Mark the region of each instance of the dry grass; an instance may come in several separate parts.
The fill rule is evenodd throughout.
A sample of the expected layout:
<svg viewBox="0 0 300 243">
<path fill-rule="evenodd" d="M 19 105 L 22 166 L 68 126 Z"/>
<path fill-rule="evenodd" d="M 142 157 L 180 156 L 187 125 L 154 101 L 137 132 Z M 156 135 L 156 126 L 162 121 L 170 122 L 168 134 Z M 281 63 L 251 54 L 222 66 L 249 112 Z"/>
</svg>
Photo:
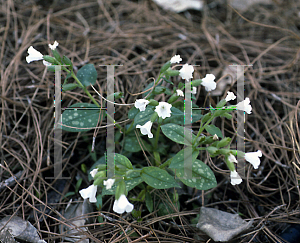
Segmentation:
<svg viewBox="0 0 300 243">
<path fill-rule="evenodd" d="M 25 58 L 28 47 L 32 45 L 44 54 L 50 54 L 47 43 L 60 42 L 59 51 L 70 58 L 78 69 L 87 62 L 96 65 L 115 64 L 124 65 L 115 69 L 116 91 L 122 91 L 126 94 L 120 102 L 133 103 L 136 98 L 133 94 L 140 92 L 149 78 L 156 77 L 162 64 L 175 54 L 180 54 L 185 62 L 197 65 L 194 78 L 202 77 L 207 73 L 220 73 L 226 66 L 233 63 L 252 66 L 245 69 L 245 96 L 250 98 L 253 109 L 252 115 L 247 116 L 245 126 L 245 151 L 255 151 L 259 149 L 263 152 L 261 167 L 255 172 L 251 166 L 247 167 L 247 177 L 241 185 L 233 187 L 228 182 L 228 173 L 221 164 L 221 160 L 205 160 L 216 173 L 219 182 L 217 188 L 190 199 L 175 216 L 175 223 L 164 217 L 158 217 L 154 214 L 147 215 L 145 220 L 139 223 L 129 216 L 125 218 L 103 211 L 89 215 L 93 221 L 85 235 L 96 242 L 151 242 L 213 242 L 189 223 L 189 219 L 200 211 L 190 209 L 191 201 L 210 207 L 216 207 L 225 211 L 242 213 L 247 220 L 254 219 L 254 226 L 251 231 L 237 238 L 235 242 L 270 242 L 281 242 L 278 235 L 288 223 L 299 224 L 300 136 L 299 126 L 300 86 L 299 64 L 300 38 L 299 12 L 300 4 L 292 1 L 276 1 L 270 6 L 255 6 L 241 16 L 231 8 L 216 1 L 209 3 L 203 13 L 192 11 L 180 14 L 163 11 L 151 1 L 99 1 L 83 0 L 47 2 L 43 1 L 1 0 L 0 11 L 1 112 L 0 134 L 1 155 L 0 182 L 19 172 L 17 183 L 0 187 L 0 218 L 14 214 L 30 220 L 47 242 L 57 242 L 62 239 L 57 225 L 69 223 L 58 213 L 66 207 L 67 201 L 61 197 L 75 186 L 77 173 L 86 178 L 80 169 L 80 164 L 87 161 L 89 156 L 83 136 L 71 133 L 63 133 L 64 175 L 72 178 L 60 189 L 54 181 L 44 179 L 53 173 L 52 157 L 53 147 L 53 112 L 54 74 L 45 71 L 41 63 L 26 64 Z M 62 108 L 79 101 L 87 100 L 84 93 L 68 92 L 62 96 Z M 99 67 L 96 88 L 105 94 L 106 84 L 106 69 Z M 209 103 L 216 104 L 217 98 L 208 97 L 202 90 L 198 94 L 198 104 L 205 108 Z M 101 151 L 105 137 L 105 129 L 98 131 L 96 150 Z M 127 120 L 125 108 L 116 106 L 116 116 L 118 120 Z M 234 122 L 222 121 L 224 132 L 231 133 L 228 129 Z M 104 209 L 111 212 L 111 199 L 107 198 Z M 105 215 L 104 223 L 98 224 L 95 216 Z M 60 196 L 55 200 L 48 195 L 51 191 Z M 234 82 L 227 90 L 236 91 L 236 86 Z M 135 231 L 140 237 L 129 237 Z M 72 158 L 76 148 L 76 159 Z M 92 131 L 87 136 L 92 139 Z M 214 197 L 208 198 L 212 191 Z"/>
</svg>

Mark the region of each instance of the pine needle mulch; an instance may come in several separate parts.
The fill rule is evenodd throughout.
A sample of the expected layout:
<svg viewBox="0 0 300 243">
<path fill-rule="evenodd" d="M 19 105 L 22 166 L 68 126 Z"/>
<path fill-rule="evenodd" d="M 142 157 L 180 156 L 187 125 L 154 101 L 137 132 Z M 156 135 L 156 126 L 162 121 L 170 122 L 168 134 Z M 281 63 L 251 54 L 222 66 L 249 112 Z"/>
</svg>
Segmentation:
<svg viewBox="0 0 300 243">
<path fill-rule="evenodd" d="M 0 183 L 0 218 L 15 215 L 29 221 L 36 227 L 42 238 L 49 242 L 61 242 L 60 225 L 73 225 L 61 215 L 69 202 L 63 195 L 74 190 L 79 175 L 83 178 L 83 186 L 89 185 L 87 177 L 81 170 L 81 164 L 92 165 L 87 146 L 91 144 L 94 131 L 85 134 L 63 133 L 63 175 L 72 179 L 57 182 L 45 178 L 53 175 L 53 126 L 54 74 L 46 71 L 41 62 L 27 64 L 25 60 L 27 50 L 30 45 L 44 54 L 50 54 L 49 43 L 59 42 L 58 50 L 73 61 L 75 70 L 87 63 L 93 63 L 98 71 L 97 89 L 106 95 L 106 69 L 98 65 L 123 65 L 115 68 L 115 91 L 124 91 L 124 97 L 117 102 L 124 103 L 133 103 L 137 96 L 131 95 L 141 92 L 151 77 L 157 77 L 161 65 L 175 54 L 180 54 L 184 63 L 196 65 L 194 78 L 202 78 L 208 73 L 214 73 L 220 81 L 223 69 L 232 64 L 245 65 L 245 97 L 249 97 L 253 108 L 252 114 L 246 116 L 245 131 L 245 152 L 261 150 L 263 155 L 259 169 L 255 171 L 251 165 L 246 166 L 246 177 L 240 186 L 231 186 L 228 172 L 221 158 L 203 159 L 215 172 L 219 186 L 206 192 L 191 191 L 188 199 L 180 199 L 181 210 L 170 215 L 158 217 L 156 213 L 145 215 L 143 221 L 139 222 L 129 214 L 121 217 L 112 213 L 112 198 L 106 197 L 102 209 L 86 216 L 91 220 L 87 231 L 78 230 L 93 242 L 214 242 L 196 228 L 192 219 L 198 215 L 200 206 L 212 207 L 232 213 L 239 213 L 247 221 L 254 220 L 253 229 L 235 238 L 232 242 L 286 242 L 279 237 L 283 231 L 294 224 L 299 224 L 300 139 L 299 122 L 300 90 L 299 57 L 300 46 L 299 3 L 291 1 L 276 1 L 269 5 L 255 5 L 245 12 L 239 13 L 218 1 L 210 1 L 202 12 L 190 10 L 179 14 L 163 10 L 150 0 L 136 1 L 81 1 L 40 1 L 2 0 L 0 10 L 0 35 L 1 39 L 0 66 L 1 83 L 0 90 L 1 108 L 0 136 L 1 154 Z M 197 104 L 203 107 L 214 105 L 230 91 L 236 92 L 236 80 L 232 81 L 220 97 L 211 97 L 202 89 L 197 94 Z M 83 92 L 70 91 L 62 95 L 62 107 L 67 107 L 76 102 L 88 100 Z M 95 151 L 104 154 L 106 129 L 99 129 Z M 221 120 L 223 132 L 231 134 L 235 140 L 236 133 L 228 128 L 234 126 L 234 121 Z M 122 121 L 127 119 L 126 112 L 130 107 L 116 106 L 116 119 Z M 167 193 L 157 191 L 157 196 L 168 202 Z M 11 183 L 4 182 L 13 176 L 17 179 Z M 101 217 L 103 222 L 99 223 L 96 217 Z M 80 198 L 77 193 L 72 199 Z"/>
</svg>

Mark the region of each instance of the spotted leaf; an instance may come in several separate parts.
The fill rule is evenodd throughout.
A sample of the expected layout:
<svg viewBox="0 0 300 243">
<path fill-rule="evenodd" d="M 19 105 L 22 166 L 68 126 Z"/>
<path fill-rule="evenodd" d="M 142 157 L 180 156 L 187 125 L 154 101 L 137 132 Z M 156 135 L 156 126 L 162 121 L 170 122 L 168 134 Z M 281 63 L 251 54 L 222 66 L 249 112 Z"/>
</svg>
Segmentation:
<svg viewBox="0 0 300 243">
<path fill-rule="evenodd" d="M 195 161 L 199 154 L 199 151 L 195 149 L 193 151 L 192 147 L 185 147 L 187 148 L 183 149 L 180 151 L 173 157 L 170 165 L 169 168 L 178 169 L 182 168 L 186 165 L 190 163 L 191 165 Z"/>
<path fill-rule="evenodd" d="M 207 190 L 211 188 L 213 188 L 217 186 L 217 182 L 214 174 L 210 168 L 204 163 L 201 161 L 196 159 L 192 166 L 192 169 L 189 167 L 184 168 L 176 169 L 176 177 L 180 179 L 184 184 L 190 187 L 194 187 L 199 190 Z"/>
<path fill-rule="evenodd" d="M 87 64 L 85 65 L 79 69 L 77 73 L 77 77 L 82 84 L 86 87 L 92 84 L 92 85 L 96 83 L 97 76 L 97 72 L 93 64 Z"/>
<path fill-rule="evenodd" d="M 173 141 L 180 144 L 191 145 L 192 145 L 192 139 L 193 141 L 196 137 L 193 133 L 192 135 L 192 131 L 188 129 L 178 125 L 174 124 L 166 124 L 162 126 L 161 127 L 162 131 L 166 137 L 167 137 Z"/>
<path fill-rule="evenodd" d="M 62 113 L 62 129 L 66 131 L 75 132 L 83 132 L 88 131 L 97 126 L 98 120 L 102 118 L 104 113 L 100 108 L 93 104 L 85 103 L 77 103 L 72 105 Z"/>
<path fill-rule="evenodd" d="M 151 167 L 144 167 L 142 170 L 141 176 L 144 181 L 149 185 L 154 188 L 159 189 L 165 189 L 173 187 L 180 187 L 176 182 L 174 178 L 166 171 L 157 167 Z"/>
</svg>

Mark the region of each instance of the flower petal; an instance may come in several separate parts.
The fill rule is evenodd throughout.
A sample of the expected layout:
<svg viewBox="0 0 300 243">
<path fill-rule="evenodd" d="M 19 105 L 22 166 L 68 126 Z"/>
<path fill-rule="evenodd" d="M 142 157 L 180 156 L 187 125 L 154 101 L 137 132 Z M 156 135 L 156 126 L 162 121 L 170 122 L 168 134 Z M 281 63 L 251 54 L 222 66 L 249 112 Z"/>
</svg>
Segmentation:
<svg viewBox="0 0 300 243">
<path fill-rule="evenodd" d="M 96 175 L 98 171 L 98 169 L 92 169 L 94 170 L 90 171 L 90 175 L 94 178 L 95 174 Z"/>
<path fill-rule="evenodd" d="M 163 118 L 161 119 L 166 119 L 164 118 L 172 116 L 171 115 L 171 109 L 172 105 L 166 102 L 159 102 L 159 105 L 156 106 L 155 111 L 156 113 L 157 111 L 158 116 L 161 117 Z"/>
<path fill-rule="evenodd" d="M 135 107 L 141 111 L 145 111 L 147 104 L 149 104 L 149 101 L 145 99 L 137 99 L 135 102 Z"/>
<path fill-rule="evenodd" d="M 148 135 L 148 138 L 153 138 L 153 134 L 151 132 L 151 128 L 153 123 L 150 121 L 147 122 L 142 126 L 138 124 L 137 126 L 136 124 L 136 128 L 140 128 L 142 134 L 144 135 Z"/>
<path fill-rule="evenodd" d="M 245 160 L 246 160 L 253 165 L 254 169 L 257 169 L 260 164 L 260 159 L 258 158 L 262 156 L 262 152 L 259 150 L 256 152 L 251 152 L 245 153 Z"/>
<path fill-rule="evenodd" d="M 177 96 L 185 97 L 184 96 L 184 95 L 183 91 L 178 89 L 177 91 L 176 89 Z"/>
<path fill-rule="evenodd" d="M 211 91 L 215 89 L 216 89 L 216 83 L 214 82 L 215 78 L 216 77 L 212 74 L 206 74 L 205 78 L 202 79 L 202 81 L 201 85 L 204 86 L 206 91 Z"/>
<path fill-rule="evenodd" d="M 117 212 L 115 213 L 121 214 L 125 212 L 125 211 L 127 212 L 131 212 L 133 210 L 134 206 L 134 205 L 129 202 L 124 194 L 122 194 L 118 200 L 115 200 L 113 207 L 113 211 Z"/>
<path fill-rule="evenodd" d="M 241 183 L 242 181 L 241 177 L 240 177 L 236 171 L 231 171 L 230 178 L 231 176 L 231 184 L 233 185 L 237 185 Z"/>
<path fill-rule="evenodd" d="M 97 202 L 96 195 L 97 190 L 97 186 L 96 186 L 92 184 L 93 185 L 91 185 L 87 188 L 80 190 L 79 192 L 82 198 L 86 199 L 89 198 L 89 200 L 92 204 L 93 203 Z"/>
<path fill-rule="evenodd" d="M 244 111 L 249 114 L 251 114 L 251 112 L 252 108 L 250 104 L 250 99 L 248 97 L 243 101 L 239 102 L 236 107 L 236 109 Z"/>
<path fill-rule="evenodd" d="M 189 80 L 193 78 L 193 74 L 194 70 L 193 66 L 188 64 L 186 64 L 178 71 L 180 72 L 179 75 L 180 75 L 182 79 Z"/>
<path fill-rule="evenodd" d="M 55 40 L 53 45 L 50 44 L 48 45 L 51 50 L 55 50 L 56 48 L 59 44 L 56 40 Z"/>
<path fill-rule="evenodd" d="M 180 56 L 181 55 L 175 55 L 171 58 L 170 62 L 171 64 L 178 63 L 183 60 L 182 59 Z"/>
<path fill-rule="evenodd" d="M 231 100 L 235 100 L 236 97 L 234 93 L 229 91 L 228 90 L 227 95 L 225 99 L 227 102 Z"/>
<path fill-rule="evenodd" d="M 29 63 L 33 61 L 38 61 L 43 59 L 43 55 L 38 51 L 31 46 L 28 49 L 28 54 L 29 54 L 26 58 L 27 63 Z"/>
</svg>

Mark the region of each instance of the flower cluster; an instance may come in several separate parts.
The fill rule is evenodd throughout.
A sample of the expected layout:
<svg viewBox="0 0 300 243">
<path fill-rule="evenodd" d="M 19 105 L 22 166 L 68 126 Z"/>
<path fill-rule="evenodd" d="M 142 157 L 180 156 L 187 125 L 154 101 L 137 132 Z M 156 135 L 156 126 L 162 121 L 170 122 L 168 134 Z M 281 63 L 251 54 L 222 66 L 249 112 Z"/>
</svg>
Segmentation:
<svg viewBox="0 0 300 243">
<path fill-rule="evenodd" d="M 246 153 L 245 152 L 244 159 L 253 165 L 254 169 L 257 169 L 260 164 L 260 159 L 258 158 L 262 156 L 262 152 L 259 150 L 256 152 L 250 152 Z M 235 169 L 234 168 L 231 172 L 230 176 L 231 178 L 231 184 L 234 185 L 240 184 L 242 182 L 242 178 L 240 177 Z M 231 163 L 238 163 L 234 155 L 230 154 L 227 158 L 227 160 Z"/>
<path fill-rule="evenodd" d="M 176 180 L 165 169 L 167 166 L 181 170 L 179 165 L 180 159 L 185 150 L 183 149 L 175 155 L 178 159 L 163 161 L 160 157 L 159 142 L 160 130 L 168 138 L 175 142 L 187 145 L 200 150 L 205 149 L 213 156 L 223 155 L 230 172 L 231 185 L 237 185 L 241 183 L 242 179 L 236 171 L 235 166 L 238 161 L 234 155 L 236 151 L 236 155 L 251 163 L 256 170 L 260 164 L 261 151 L 245 153 L 235 150 L 230 150 L 230 146 L 231 138 L 222 136 L 222 131 L 216 129 L 212 129 L 211 123 L 214 118 L 221 116 L 231 119 L 230 111 L 235 109 L 251 114 L 252 108 L 248 97 L 236 105 L 225 107 L 225 104 L 236 99 L 236 95 L 232 92 L 227 92 L 226 98 L 221 100 L 215 108 L 211 107 L 210 112 L 204 115 L 197 113 L 191 116 L 192 121 L 197 120 L 201 122 L 197 135 L 192 132 L 193 140 L 184 135 L 191 130 L 182 125 L 182 119 L 166 119 L 169 118 L 182 118 L 185 114 L 181 107 L 186 105 L 182 99 L 186 99 L 184 91 L 188 94 L 197 94 L 197 87 L 202 85 L 208 93 L 216 89 L 216 77 L 212 74 L 206 74 L 205 78 L 193 80 L 194 66 L 187 64 L 182 65 L 180 70 L 171 69 L 172 64 L 180 63 L 182 59 L 179 55 L 175 55 L 169 61 L 165 63 L 161 69 L 158 77 L 155 81 L 152 89 L 145 98 L 136 100 L 130 116 L 134 115 L 134 121 L 128 126 L 123 129 L 120 125 L 120 134 L 127 134 L 132 140 L 133 127 L 140 129 L 140 134 L 148 136 L 149 139 L 155 138 L 148 145 L 153 155 L 155 166 L 148 166 L 152 168 L 142 168 L 134 166 L 126 156 L 122 154 L 115 154 L 115 171 L 117 175 L 110 178 L 106 178 L 106 165 L 102 164 L 96 164 L 96 169 L 91 170 L 90 174 L 94 181 L 93 184 L 79 191 L 81 197 L 93 203 L 97 203 L 97 189 L 100 185 L 106 193 L 115 195 L 115 200 L 113 206 L 113 211 L 119 214 L 132 212 L 134 205 L 129 202 L 127 198 L 129 188 L 133 183 L 129 181 L 138 178 L 142 179 L 139 183 L 144 182 L 152 188 L 160 189 L 165 188 L 169 185 L 176 185 Z M 54 57 L 44 55 L 30 46 L 28 50 L 27 62 L 43 60 L 44 65 L 48 66 L 53 64 L 56 65 L 66 64 L 66 70 L 70 76 L 74 78 L 77 83 L 65 83 L 64 90 L 71 90 L 77 87 L 84 88 L 95 83 L 97 78 L 97 72 L 90 67 L 85 69 L 85 66 L 78 70 L 77 77 L 73 71 L 73 63 L 64 55 L 62 59 L 56 49 L 59 45 L 56 40 L 53 44 L 48 45 L 52 52 Z M 197 159 L 193 152 L 191 159 L 195 162 L 192 167 L 197 166 L 202 170 L 206 166 L 204 179 L 208 182 L 196 181 L 202 179 L 189 180 L 188 185 L 186 180 L 181 180 L 184 184 L 202 190 L 213 187 L 217 185 L 216 179 L 213 173 L 206 164 Z M 159 84 L 161 80 L 171 83 L 170 76 L 178 76 L 185 81 L 180 83 L 172 90 Z M 92 70 L 95 74 L 92 83 L 81 82 L 78 77 L 91 74 Z M 170 95 L 167 101 L 160 101 L 154 100 L 155 95 L 163 93 Z M 99 105 L 92 97 L 86 88 L 84 89 L 96 106 Z M 125 136 L 121 135 L 124 142 L 129 141 Z M 147 187 L 141 196 L 149 192 Z M 164 177 L 166 177 L 166 184 L 162 185 Z M 204 135 L 204 130 L 212 135 Z M 132 147 L 136 147 L 134 142 L 131 141 Z M 157 126 L 152 127 L 155 122 L 158 122 Z M 157 130 L 152 134 L 151 129 Z M 212 130 L 216 132 L 213 136 Z M 95 124 L 99 124 L 97 119 Z M 152 176 L 149 178 L 149 172 Z"/>
<path fill-rule="evenodd" d="M 28 54 L 29 54 L 26 58 L 27 63 L 29 63 L 33 61 L 35 61 L 43 60 L 43 65 L 48 66 L 52 64 L 42 59 L 44 55 L 40 52 L 35 49 L 31 46 L 28 48 Z M 51 50 L 55 50 L 56 48 L 59 44 L 56 40 L 53 45 L 50 44 L 48 45 Z"/>
<path fill-rule="evenodd" d="M 113 210 L 117 213 L 121 214 L 125 212 L 131 212 L 134 208 L 133 204 L 129 203 L 129 202 L 124 194 L 123 194 L 118 198 L 120 199 L 116 199 L 113 206 Z M 97 201 L 96 196 L 97 190 L 97 186 L 93 184 L 86 188 L 79 191 L 79 192 L 82 198 L 87 199 L 92 203 L 96 203 Z M 115 181 L 115 179 L 108 179 L 103 181 L 103 185 L 105 185 L 107 190 L 111 189 Z M 90 173 L 93 178 L 95 177 L 98 172 L 98 169 L 93 169 Z"/>
</svg>

